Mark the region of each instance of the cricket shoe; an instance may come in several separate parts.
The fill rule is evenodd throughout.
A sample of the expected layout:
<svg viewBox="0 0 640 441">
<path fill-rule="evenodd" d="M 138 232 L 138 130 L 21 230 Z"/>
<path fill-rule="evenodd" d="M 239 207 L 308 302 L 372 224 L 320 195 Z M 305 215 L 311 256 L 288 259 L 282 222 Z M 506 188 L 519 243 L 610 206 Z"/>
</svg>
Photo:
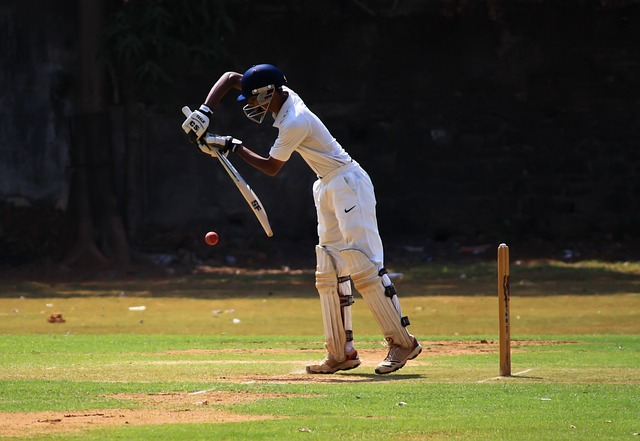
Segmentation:
<svg viewBox="0 0 640 441">
<path fill-rule="evenodd" d="M 404 366 L 408 360 L 411 360 L 417 357 L 421 353 L 422 348 L 415 337 L 413 337 L 413 345 L 409 348 L 404 348 L 398 345 L 389 346 L 389 351 L 387 356 L 384 361 L 377 365 L 375 371 L 376 374 L 387 374 L 398 370 Z"/>
<path fill-rule="evenodd" d="M 356 350 L 346 355 L 346 359 L 341 362 L 337 361 L 331 353 L 327 355 L 320 365 L 306 365 L 306 372 L 309 374 L 332 374 L 338 371 L 357 368 L 361 363 Z"/>
</svg>

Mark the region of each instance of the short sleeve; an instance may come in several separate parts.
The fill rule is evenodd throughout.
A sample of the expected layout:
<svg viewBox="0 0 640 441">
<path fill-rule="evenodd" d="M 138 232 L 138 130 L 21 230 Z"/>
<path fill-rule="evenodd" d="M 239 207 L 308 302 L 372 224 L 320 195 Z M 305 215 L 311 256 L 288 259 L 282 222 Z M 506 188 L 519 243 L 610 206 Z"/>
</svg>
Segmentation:
<svg viewBox="0 0 640 441">
<path fill-rule="evenodd" d="M 275 159 L 282 161 L 287 161 L 298 146 L 300 146 L 309 133 L 309 126 L 303 121 L 298 121 L 280 128 L 278 136 L 270 150 L 269 155 Z"/>
</svg>

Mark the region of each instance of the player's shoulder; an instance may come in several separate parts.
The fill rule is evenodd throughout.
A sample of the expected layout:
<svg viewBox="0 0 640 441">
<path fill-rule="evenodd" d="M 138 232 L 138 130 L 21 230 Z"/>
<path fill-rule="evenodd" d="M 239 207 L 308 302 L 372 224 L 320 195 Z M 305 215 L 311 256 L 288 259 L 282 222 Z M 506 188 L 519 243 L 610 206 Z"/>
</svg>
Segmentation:
<svg viewBox="0 0 640 441">
<path fill-rule="evenodd" d="M 283 86 L 283 91 L 287 94 L 288 100 L 292 102 L 294 106 L 305 106 L 305 104 L 303 100 L 299 94 L 292 89 L 286 86 Z"/>
<path fill-rule="evenodd" d="M 287 97 L 282 106 L 283 116 L 285 118 L 292 121 L 304 116 L 304 113 L 308 110 L 303 102 L 298 95 L 293 92 L 289 90 Z"/>
</svg>

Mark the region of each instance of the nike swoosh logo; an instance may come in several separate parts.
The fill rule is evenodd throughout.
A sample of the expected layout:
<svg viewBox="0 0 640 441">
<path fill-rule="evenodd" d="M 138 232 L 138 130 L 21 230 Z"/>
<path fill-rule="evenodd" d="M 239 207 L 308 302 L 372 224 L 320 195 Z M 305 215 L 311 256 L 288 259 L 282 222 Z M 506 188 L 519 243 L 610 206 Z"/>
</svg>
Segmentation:
<svg viewBox="0 0 640 441">
<path fill-rule="evenodd" d="M 344 209 L 344 212 L 347 213 L 348 213 L 353 210 L 356 206 L 355 204 L 354 206 L 348 209 Z"/>
</svg>

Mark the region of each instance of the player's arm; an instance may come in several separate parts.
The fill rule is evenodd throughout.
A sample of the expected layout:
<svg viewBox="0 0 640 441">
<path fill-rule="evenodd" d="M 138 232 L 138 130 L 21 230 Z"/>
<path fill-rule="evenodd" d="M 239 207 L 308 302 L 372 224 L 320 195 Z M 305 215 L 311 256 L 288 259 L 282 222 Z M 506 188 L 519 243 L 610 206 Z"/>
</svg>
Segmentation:
<svg viewBox="0 0 640 441">
<path fill-rule="evenodd" d="M 242 74 L 235 72 L 225 72 L 218 80 L 211 89 L 204 103 L 208 107 L 213 110 L 217 107 L 222 98 L 232 89 L 236 89 L 241 90 L 241 86 Z"/>
<path fill-rule="evenodd" d="M 203 152 L 215 157 L 215 150 L 220 153 L 226 156 L 230 152 L 234 152 L 249 164 L 255 168 L 270 176 L 276 176 L 285 163 L 270 156 L 266 158 L 259 155 L 242 145 L 242 141 L 230 136 L 225 136 L 208 134 L 206 138 L 206 143 L 199 143 L 198 145 Z"/>
<path fill-rule="evenodd" d="M 202 139 L 206 134 L 215 108 L 228 91 L 234 88 L 241 90 L 241 83 L 242 75 L 236 72 L 227 72 L 218 79 L 211 89 L 204 103 L 196 110 L 186 116 L 186 120 L 183 122 L 182 127 L 185 132 L 193 142 Z"/>
<path fill-rule="evenodd" d="M 242 145 L 234 150 L 242 159 L 255 168 L 270 176 L 274 176 L 277 175 L 285 163 L 270 156 L 266 158 L 259 155 Z"/>
</svg>

